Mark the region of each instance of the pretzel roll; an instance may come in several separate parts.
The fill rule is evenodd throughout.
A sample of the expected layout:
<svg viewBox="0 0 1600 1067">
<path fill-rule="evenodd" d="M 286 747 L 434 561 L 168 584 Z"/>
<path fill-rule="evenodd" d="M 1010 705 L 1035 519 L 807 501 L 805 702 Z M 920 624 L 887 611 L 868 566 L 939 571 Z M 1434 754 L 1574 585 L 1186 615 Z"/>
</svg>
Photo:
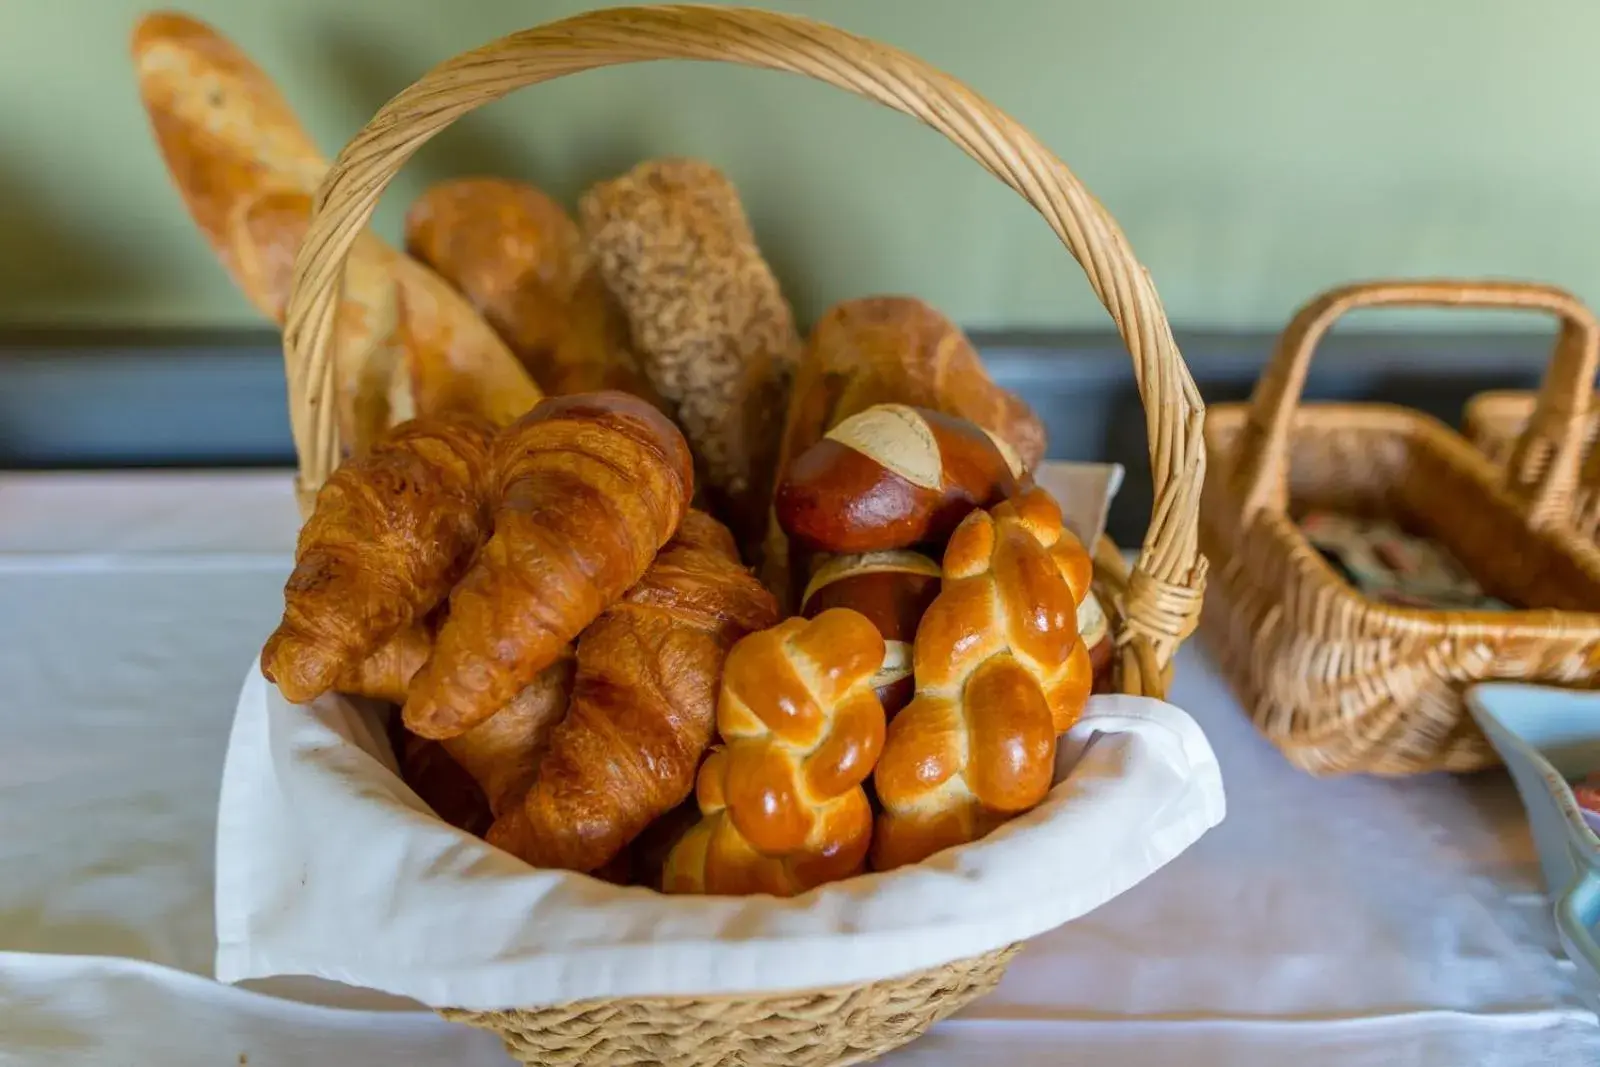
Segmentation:
<svg viewBox="0 0 1600 1067">
<path fill-rule="evenodd" d="M 703 818 L 673 847 L 663 878 L 665 891 L 727 894 L 768 893 L 788 897 L 862 870 L 872 830 L 871 810 L 863 786 L 884 743 L 885 717 L 871 684 L 884 656 L 884 642 L 875 625 L 860 613 L 837 607 L 810 619 L 794 618 L 743 639 L 727 656 L 717 717 L 719 733 L 727 745 L 709 755 L 696 780 L 696 796 Z"/>
<path fill-rule="evenodd" d="M 1093 590 L 1087 592 L 1077 611 L 1078 627 L 1090 659 L 1093 679 L 1093 691 L 1097 693 L 1108 691 L 1114 648 L 1107 615 Z"/>
<path fill-rule="evenodd" d="M 941 541 L 974 509 L 987 507 L 1015 493 L 1023 470 L 1013 451 L 1002 447 L 994 436 L 971 422 L 932 410 L 881 403 L 843 421 L 791 462 L 775 495 L 776 518 L 782 529 L 804 547 L 837 554 L 888 550 Z"/>
<path fill-rule="evenodd" d="M 1033 488 L 1019 498 L 970 515 L 953 534 L 944 558 L 941 590 L 923 617 L 913 649 L 917 696 L 891 723 L 873 782 L 884 809 L 875 828 L 872 863 L 880 870 L 917 862 L 949 846 L 975 840 L 1007 818 L 1036 806 L 1050 790 L 1057 736 L 1079 716 L 1091 687 L 1091 665 L 1077 627 L 1077 606 L 1065 567 L 1059 509 L 1043 490 Z"/>
<path fill-rule="evenodd" d="M 866 616 L 876 626 L 886 645 L 885 658 L 871 683 L 887 715 L 892 717 L 912 699 L 914 688 L 912 669 L 912 644 L 921 618 L 939 590 L 941 567 L 930 558 L 911 551 L 899 550 L 828 557 L 816 571 L 802 597 L 801 615 L 809 618 L 833 608 L 850 608 Z"/>
</svg>

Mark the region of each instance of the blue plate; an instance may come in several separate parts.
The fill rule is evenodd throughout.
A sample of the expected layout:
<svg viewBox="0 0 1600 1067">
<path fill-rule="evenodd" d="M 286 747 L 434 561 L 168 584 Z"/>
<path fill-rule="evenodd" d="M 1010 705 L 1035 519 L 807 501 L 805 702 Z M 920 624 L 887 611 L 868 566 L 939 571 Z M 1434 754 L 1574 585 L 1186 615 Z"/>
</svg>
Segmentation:
<svg viewBox="0 0 1600 1067">
<path fill-rule="evenodd" d="M 1600 692 L 1581 692 L 1513 683 L 1483 683 L 1467 690 L 1467 706 L 1507 766 L 1527 812 L 1549 894 L 1555 902 L 1555 920 L 1564 949 L 1579 970 L 1592 998 L 1600 1003 L 1600 947 L 1596 941 L 1596 929 L 1600 924 L 1600 839 L 1588 825 L 1568 783 L 1600 770 Z"/>
</svg>

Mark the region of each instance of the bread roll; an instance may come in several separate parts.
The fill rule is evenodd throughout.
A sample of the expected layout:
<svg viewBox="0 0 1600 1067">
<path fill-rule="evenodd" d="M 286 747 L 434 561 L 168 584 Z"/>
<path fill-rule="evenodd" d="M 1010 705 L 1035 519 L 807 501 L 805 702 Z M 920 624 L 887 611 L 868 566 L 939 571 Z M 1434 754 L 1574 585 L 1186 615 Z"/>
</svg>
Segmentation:
<svg viewBox="0 0 1600 1067">
<path fill-rule="evenodd" d="M 816 570 L 801 599 L 801 614 L 810 619 L 832 608 L 847 608 L 859 612 L 875 625 L 885 642 L 885 658 L 872 680 L 872 686 L 890 719 L 913 697 L 912 646 L 920 620 L 940 589 L 941 567 L 928 557 L 904 550 L 829 557 Z"/>
<path fill-rule="evenodd" d="M 884 870 L 919 861 L 947 847 L 977 839 L 1003 821 L 1040 803 L 1052 781 L 1057 735 L 1070 727 L 1082 710 L 1091 686 L 1091 664 L 1077 627 L 1077 598 L 1068 577 L 1082 568 L 1067 558 L 1077 543 L 1062 527 L 1059 509 L 1043 490 L 1033 489 L 1018 498 L 969 515 L 951 538 L 944 560 L 941 591 L 923 617 L 913 648 L 917 695 L 892 721 L 873 780 L 883 809 L 875 828 L 872 852 L 874 868 Z"/>
<path fill-rule="evenodd" d="M 714 166 L 694 160 L 671 159 L 646 162 L 619 178 L 595 186 L 583 196 L 579 213 L 584 233 L 605 283 L 624 311 L 640 367 L 682 427 L 693 448 L 712 509 L 728 519 L 747 555 L 757 551 L 766 528 L 770 493 L 789 386 L 800 343 L 792 312 L 756 243 L 735 188 Z"/>
<path fill-rule="evenodd" d="M 1080 633 L 1089 654 L 1093 678 L 1093 693 L 1110 692 L 1114 645 L 1110 632 L 1109 621 L 1095 593 L 1091 589 L 1079 604 L 1077 616 Z"/>
<path fill-rule="evenodd" d="M 844 420 L 880 404 L 898 404 L 936 411 L 973 422 L 1001 441 L 1024 471 L 1033 471 L 1045 455 L 1045 427 L 1024 401 L 993 383 L 966 335 L 938 311 L 912 296 L 876 296 L 845 301 L 831 307 L 811 330 L 799 362 L 786 409 L 785 429 L 778 459 L 779 475 L 798 457 Z M 807 571 L 804 548 L 791 552 L 776 518 L 770 524 L 762 556 L 763 578 L 784 599 L 791 596 Z"/>
<path fill-rule="evenodd" d="M 971 510 L 989 506 L 1017 492 L 1020 469 L 999 443 L 975 424 L 934 411 L 882 403 L 841 422 L 790 464 L 774 496 L 775 515 L 782 529 L 802 547 L 834 553 L 872 552 L 941 543 Z"/>
<path fill-rule="evenodd" d="M 877 296 L 844 301 L 831 307 L 811 330 L 797 369 L 786 420 L 783 453 L 785 462 L 802 453 L 840 422 L 875 405 L 889 403 L 930 409 L 975 423 L 1005 443 L 1028 472 L 1036 468 L 1045 455 L 1045 427 L 1024 400 L 993 383 L 971 343 L 957 326 L 925 302 L 906 296 Z"/>
<path fill-rule="evenodd" d="M 838 607 L 809 620 L 794 618 L 745 639 L 728 656 L 717 713 L 717 730 L 726 744 L 706 758 L 695 785 L 703 820 L 680 839 L 668 859 L 662 885 L 667 893 L 764 894 L 791 896 L 859 872 L 864 865 L 872 829 L 871 809 L 862 785 L 871 772 L 883 742 L 885 716 L 871 686 L 885 649 L 877 628 L 862 614 Z"/>
<path fill-rule="evenodd" d="M 527 183 L 497 178 L 467 178 L 436 184 L 412 205 L 405 222 L 406 250 L 461 291 L 504 340 L 548 396 L 615 389 L 654 399 L 653 391 L 639 373 L 628 345 L 626 321 L 591 264 L 576 224 L 556 202 Z"/>
</svg>

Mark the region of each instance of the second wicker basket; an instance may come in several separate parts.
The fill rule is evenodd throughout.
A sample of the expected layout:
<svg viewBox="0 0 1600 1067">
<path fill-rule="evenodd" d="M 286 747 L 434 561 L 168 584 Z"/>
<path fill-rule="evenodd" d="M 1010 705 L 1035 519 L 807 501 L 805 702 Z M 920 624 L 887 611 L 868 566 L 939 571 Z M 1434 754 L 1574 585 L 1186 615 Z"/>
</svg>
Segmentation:
<svg viewBox="0 0 1600 1067">
<path fill-rule="evenodd" d="M 1480 768 L 1494 761 L 1493 753 L 1463 707 L 1462 689 L 1477 680 L 1516 679 L 1584 686 L 1600 681 L 1600 551 L 1568 528 L 1586 411 L 1586 400 L 1600 342 L 1600 327 L 1584 305 L 1559 290 L 1517 283 L 1422 281 L 1362 283 L 1321 295 L 1293 317 L 1249 403 L 1213 406 L 1206 428 L 1209 473 L 1201 511 L 1202 547 L 1216 569 L 1205 612 L 1211 641 L 1259 729 L 1296 765 L 1311 772 L 1400 774 Z M 1320 339 L 1347 310 L 1380 306 L 1463 306 L 1540 311 L 1558 317 L 1562 326 L 1540 409 L 1497 468 L 1459 434 L 1421 412 L 1380 404 L 1300 404 L 1307 368 Z M 1298 520 L 1313 509 L 1384 519 L 1444 546 L 1489 593 L 1515 610 L 1432 610 L 1397 606 L 1364 596 L 1311 545 Z"/>
</svg>

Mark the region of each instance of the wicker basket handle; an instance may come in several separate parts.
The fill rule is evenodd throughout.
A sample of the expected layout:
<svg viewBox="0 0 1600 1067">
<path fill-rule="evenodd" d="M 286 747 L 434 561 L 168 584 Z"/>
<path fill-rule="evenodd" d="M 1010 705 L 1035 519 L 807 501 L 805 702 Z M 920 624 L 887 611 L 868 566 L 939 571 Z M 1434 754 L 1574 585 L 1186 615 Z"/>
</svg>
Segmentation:
<svg viewBox="0 0 1600 1067">
<path fill-rule="evenodd" d="M 905 53 L 810 20 L 754 10 L 687 6 L 601 9 L 515 34 L 446 61 L 389 102 L 342 151 L 317 194 L 317 211 L 296 259 L 284 337 L 292 428 L 301 466 L 299 488 L 304 502 L 333 470 L 339 459 L 332 349 L 334 319 L 346 255 L 388 182 L 418 147 L 461 115 L 527 85 L 607 65 L 666 59 L 713 60 L 808 75 L 913 116 L 942 133 L 1036 207 L 1078 261 L 1129 349 L 1145 410 L 1156 497 L 1151 523 L 1126 594 L 1121 680 L 1125 690 L 1160 695 L 1172 653 L 1197 621 L 1206 568 L 1197 545 L 1197 507 L 1203 477 L 1202 402 L 1179 352 L 1152 282 L 1113 221 L 1070 171 L 1015 121 L 947 75 Z"/>
<path fill-rule="evenodd" d="M 1545 312 L 1559 319 L 1560 329 L 1534 414 L 1515 446 L 1505 472 L 1507 486 L 1526 501 L 1529 525 L 1540 526 L 1562 518 L 1570 505 L 1577 477 L 1585 418 L 1600 345 L 1600 325 L 1582 302 L 1559 288 L 1520 282 L 1435 280 L 1361 282 L 1328 291 L 1302 307 L 1282 333 L 1267 368 L 1255 388 L 1239 454 L 1245 457 L 1237 474 L 1247 519 L 1262 509 L 1282 510 L 1287 504 L 1289 438 L 1312 355 L 1324 335 L 1341 316 L 1355 309 L 1381 307 L 1453 307 Z"/>
</svg>

